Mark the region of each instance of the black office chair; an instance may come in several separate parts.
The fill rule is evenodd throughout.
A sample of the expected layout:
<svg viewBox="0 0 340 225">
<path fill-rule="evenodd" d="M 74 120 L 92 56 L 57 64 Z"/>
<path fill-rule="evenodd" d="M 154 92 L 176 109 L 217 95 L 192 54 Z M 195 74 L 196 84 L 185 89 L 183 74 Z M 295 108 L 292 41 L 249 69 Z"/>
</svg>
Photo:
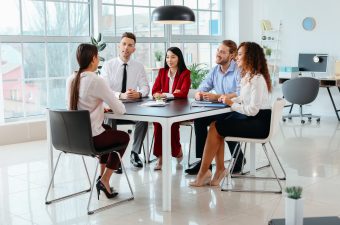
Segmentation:
<svg viewBox="0 0 340 225">
<path fill-rule="evenodd" d="M 127 145 L 120 145 L 107 149 L 99 151 L 96 150 L 93 143 L 91 125 L 89 112 L 86 110 L 69 111 L 65 110 L 48 110 L 52 144 L 54 148 L 61 151 L 57 159 L 56 164 L 53 170 L 53 174 L 45 198 L 45 204 L 50 204 L 54 202 L 59 201 L 76 196 L 83 193 L 90 192 L 87 208 L 88 214 L 90 215 L 94 213 L 117 205 L 120 203 L 134 199 L 133 191 L 120 155 L 117 150 L 125 149 Z M 129 186 L 131 192 L 131 196 L 127 198 L 93 210 L 90 210 L 90 205 L 97 174 L 99 161 L 96 157 L 103 154 L 112 153 L 112 152 L 116 153 L 120 160 L 121 165 Z M 48 201 L 48 196 L 53 183 L 56 170 L 62 153 L 68 153 L 82 156 L 83 164 L 84 164 L 90 186 L 88 189 L 75 193 L 54 199 Z M 84 156 L 95 158 L 97 162 L 95 171 L 92 182 L 92 186 L 90 180 L 88 171 L 85 163 Z"/>
<path fill-rule="evenodd" d="M 319 80 L 311 77 L 299 77 L 283 82 L 282 89 L 283 95 L 285 99 L 293 104 L 291 107 L 295 104 L 300 106 L 300 114 L 291 114 L 291 109 L 289 114 L 282 117 L 282 119 L 285 123 L 287 117 L 289 120 L 293 117 L 300 117 L 301 123 L 304 124 L 306 120 L 303 120 L 303 117 L 307 117 L 310 122 L 315 117 L 317 122 L 320 122 L 320 116 L 316 116 L 311 114 L 304 114 L 302 111 L 302 105 L 308 104 L 314 101 L 318 95 L 319 87 Z"/>
</svg>

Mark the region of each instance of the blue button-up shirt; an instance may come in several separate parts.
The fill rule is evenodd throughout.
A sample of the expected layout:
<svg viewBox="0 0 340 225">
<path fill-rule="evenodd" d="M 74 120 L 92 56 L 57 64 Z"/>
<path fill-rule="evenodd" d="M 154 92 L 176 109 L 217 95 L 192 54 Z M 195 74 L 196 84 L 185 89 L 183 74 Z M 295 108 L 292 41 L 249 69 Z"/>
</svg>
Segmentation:
<svg viewBox="0 0 340 225">
<path fill-rule="evenodd" d="M 213 68 L 211 70 L 205 79 L 203 80 L 198 89 L 198 91 L 207 92 L 213 90 L 218 94 L 224 94 L 237 93 L 238 96 L 239 94 L 239 86 L 241 78 L 240 75 L 240 70 L 237 66 L 235 61 L 233 60 L 232 60 L 228 69 L 227 69 L 226 73 L 223 73 L 220 68 L 220 65 L 217 65 Z"/>
</svg>

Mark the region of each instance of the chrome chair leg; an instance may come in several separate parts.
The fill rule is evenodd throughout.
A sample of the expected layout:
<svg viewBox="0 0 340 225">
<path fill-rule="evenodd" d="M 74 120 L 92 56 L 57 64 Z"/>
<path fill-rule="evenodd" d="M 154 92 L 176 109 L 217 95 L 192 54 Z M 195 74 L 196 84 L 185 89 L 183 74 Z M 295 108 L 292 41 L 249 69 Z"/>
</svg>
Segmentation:
<svg viewBox="0 0 340 225">
<path fill-rule="evenodd" d="M 284 175 L 284 177 L 278 179 L 282 180 L 286 180 L 286 173 L 282 165 L 280 160 L 279 159 L 277 154 L 271 142 L 269 140 L 269 145 L 270 145 L 273 152 L 277 160 Z"/>
<path fill-rule="evenodd" d="M 270 158 L 268 154 L 268 152 L 266 148 L 265 144 L 262 144 L 262 146 L 267 158 L 270 165 L 270 167 L 271 167 L 277 182 L 280 188 L 280 191 L 278 192 L 274 192 L 277 193 L 281 194 L 282 192 L 282 186 L 280 182 L 280 180 L 277 175 L 275 170 L 270 160 Z"/>
<path fill-rule="evenodd" d="M 85 161 L 84 156 L 82 156 L 82 159 L 85 169 L 89 183 L 89 184 L 91 188 L 91 182 L 89 174 Z"/>
<path fill-rule="evenodd" d="M 146 162 L 150 163 L 154 162 L 158 159 L 156 158 L 150 160 L 150 157 L 152 152 L 154 141 L 154 136 L 153 134 L 152 138 L 149 150 L 148 149 L 149 153 L 149 156 L 146 160 L 145 158 L 145 164 Z"/>
<path fill-rule="evenodd" d="M 91 188 L 92 186 L 89 198 L 87 207 L 88 215 L 90 215 L 94 213 L 95 211 L 96 210 L 92 211 L 90 210 L 90 206 L 93 193 L 94 188 L 95 190 L 96 178 L 98 169 L 99 161 L 99 160 L 96 161 L 95 172 L 93 176 L 92 183 Z"/>
<path fill-rule="evenodd" d="M 282 187 L 280 181 L 280 177 L 279 179 L 274 168 L 273 167 L 269 157 L 268 152 L 264 143 L 262 146 L 266 156 L 269 163 L 269 167 L 271 167 L 274 173 L 274 177 L 264 177 L 256 176 L 236 175 L 231 175 L 233 170 L 233 166 L 230 173 L 227 178 L 224 179 L 222 183 L 222 191 L 226 191 L 243 192 L 251 192 L 270 193 L 274 193 L 281 194 L 282 192 Z M 233 188 L 231 184 L 231 179 L 234 178 L 238 178 L 257 179 L 273 179 L 277 181 L 279 185 L 280 189 L 280 191 L 274 190 L 252 190 L 246 189 L 248 190 L 243 189 L 239 189 Z M 228 179 L 227 186 L 225 189 L 224 183 L 226 179 Z M 281 163 L 279 163 L 281 168 L 282 170 L 283 168 L 281 164 Z M 274 153 L 276 157 L 277 157 L 276 153 Z M 229 169 L 230 165 L 228 168 Z"/>
<path fill-rule="evenodd" d="M 88 212 L 88 215 L 92 215 L 93 214 L 104 210 L 121 204 L 124 202 L 126 202 L 134 199 L 134 194 L 132 189 L 131 184 L 127 175 L 126 170 L 121 157 L 119 153 L 116 151 L 111 152 L 117 154 L 118 158 L 119 158 L 121 167 L 122 167 L 122 170 L 127 180 L 128 185 L 131 193 L 131 196 L 127 198 L 121 200 L 110 204 L 102 207 L 97 208 L 93 210 L 90 210 L 90 205 L 92 197 L 92 193 L 94 188 L 96 176 L 97 174 L 98 164 L 98 160 L 97 163 L 94 178 L 93 180 L 91 193 L 89 199 L 87 208 Z"/>
<path fill-rule="evenodd" d="M 53 174 L 45 197 L 45 204 L 51 204 L 51 203 L 63 200 L 74 197 L 78 195 L 86 193 L 91 191 L 91 187 L 88 189 L 71 194 L 67 195 L 57 198 L 49 200 L 48 201 L 48 196 L 53 183 L 56 171 L 57 168 L 60 160 L 61 154 L 64 152 L 60 152 L 58 156 L 56 164 L 53 170 Z M 85 170 L 87 171 L 86 165 L 84 161 L 83 161 L 85 166 Z"/>
<path fill-rule="evenodd" d="M 256 168 L 256 171 L 261 170 L 270 166 L 269 163 L 267 164 Z M 243 169 L 243 164 L 242 166 L 241 175 L 246 175 L 250 174 L 250 170 L 246 171 L 243 171 L 244 167 Z M 246 155 L 246 149 L 247 143 L 245 143 L 244 151 L 244 155 Z M 241 162 L 244 163 L 244 162 L 245 161 Z"/>
<path fill-rule="evenodd" d="M 190 138 L 189 142 L 188 157 L 188 168 L 192 167 L 192 166 L 200 161 L 200 160 L 195 161 L 197 162 L 192 162 L 192 163 L 190 162 L 191 156 L 191 150 L 193 130 L 193 125 L 184 125 L 186 126 L 190 126 Z"/>
</svg>

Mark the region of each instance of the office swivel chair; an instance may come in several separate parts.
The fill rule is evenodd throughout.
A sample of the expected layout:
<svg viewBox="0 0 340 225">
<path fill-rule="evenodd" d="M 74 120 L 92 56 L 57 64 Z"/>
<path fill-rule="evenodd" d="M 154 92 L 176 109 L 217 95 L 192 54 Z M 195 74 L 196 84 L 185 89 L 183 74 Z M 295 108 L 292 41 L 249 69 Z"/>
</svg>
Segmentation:
<svg viewBox="0 0 340 225">
<path fill-rule="evenodd" d="M 311 114 L 304 114 L 302 111 L 302 106 L 309 103 L 313 102 L 316 98 L 318 94 L 319 90 L 319 80 L 311 77 L 299 77 L 284 82 L 282 86 L 282 90 L 284 98 L 292 104 L 291 108 L 295 104 L 300 106 L 300 114 L 291 114 L 291 109 L 289 114 L 282 117 L 282 120 L 285 122 L 287 118 L 290 119 L 293 117 L 299 117 L 303 125 L 305 122 L 304 117 L 308 117 L 308 121 L 312 121 L 312 118 L 316 118 L 316 122 L 320 122 L 320 116 L 316 116 Z"/>
<path fill-rule="evenodd" d="M 78 110 L 74 111 L 60 110 L 48 110 L 49 116 L 51 136 L 51 141 L 54 148 L 60 151 L 54 168 L 52 177 L 45 198 L 45 204 L 50 204 L 54 202 L 63 200 L 88 192 L 90 192 L 87 208 L 88 214 L 90 215 L 94 213 L 117 205 L 120 203 L 134 199 L 133 192 L 120 155 L 117 151 L 126 148 L 126 145 L 118 145 L 114 147 L 98 151 L 94 147 L 91 128 L 90 115 L 87 110 Z M 112 152 L 117 154 L 121 164 L 122 170 L 125 175 L 131 194 L 129 197 L 102 207 L 96 209 L 90 210 L 90 206 L 92 195 L 96 180 L 99 161 L 96 157 L 103 154 L 112 153 Z M 88 189 L 51 200 L 48 200 L 49 193 L 53 184 L 55 173 L 59 163 L 60 157 L 62 153 L 68 154 L 67 153 L 81 156 L 90 186 Z M 84 156 L 92 157 L 97 161 L 92 182 L 91 182 L 87 168 L 85 163 Z"/>
</svg>

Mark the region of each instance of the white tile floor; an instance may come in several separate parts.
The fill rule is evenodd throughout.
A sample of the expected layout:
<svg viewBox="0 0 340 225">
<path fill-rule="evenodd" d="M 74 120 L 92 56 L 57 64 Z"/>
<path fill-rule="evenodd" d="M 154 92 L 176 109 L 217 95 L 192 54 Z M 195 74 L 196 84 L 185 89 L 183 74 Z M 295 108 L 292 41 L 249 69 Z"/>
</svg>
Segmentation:
<svg viewBox="0 0 340 225">
<path fill-rule="evenodd" d="M 284 196 L 275 194 L 266 194 L 223 192 L 218 188 L 192 188 L 188 186 L 188 182 L 195 177 L 185 175 L 186 162 L 183 162 L 183 168 L 177 168 L 173 160 L 172 195 L 172 212 L 162 213 L 161 172 L 153 172 L 153 165 L 147 166 L 140 170 L 135 170 L 129 163 L 128 159 L 131 144 L 124 158 L 135 194 L 135 200 L 123 204 L 91 216 L 87 216 L 86 209 L 88 193 L 83 195 L 50 205 L 45 205 L 44 200 L 48 182 L 48 172 L 47 145 L 45 140 L 5 146 L 0 146 L 0 225 L 51 224 L 78 224 L 188 224 L 192 225 L 201 224 L 266 224 L 272 218 L 279 218 L 284 216 Z M 340 125 L 335 116 L 328 96 L 325 90 L 321 88 L 318 100 L 305 110 L 322 115 L 321 124 L 314 122 L 301 125 L 297 119 L 280 125 L 280 131 L 272 142 L 276 149 L 287 173 L 287 181 L 282 185 L 300 185 L 304 187 L 304 216 L 340 216 L 340 197 L 339 193 L 340 179 Z M 80 158 L 67 156 L 62 158 L 60 170 L 56 173 L 55 196 L 84 188 L 87 184 L 84 171 Z M 120 175 L 112 175 L 112 185 L 120 191 L 120 198 L 128 195 L 128 190 L 126 182 Z M 188 145 L 188 129 L 184 127 L 181 131 L 183 146 L 187 155 Z M 243 187 L 262 187 L 263 183 L 242 182 Z M 99 203 L 94 195 L 93 201 L 94 205 L 102 204 L 108 201 L 102 194 Z M 88 159 L 87 163 L 92 174 L 95 161 Z M 263 152 L 258 158 L 263 164 Z M 335 96 L 335 101 L 339 103 L 339 97 Z M 267 188 L 273 185 L 266 183 Z"/>
</svg>

